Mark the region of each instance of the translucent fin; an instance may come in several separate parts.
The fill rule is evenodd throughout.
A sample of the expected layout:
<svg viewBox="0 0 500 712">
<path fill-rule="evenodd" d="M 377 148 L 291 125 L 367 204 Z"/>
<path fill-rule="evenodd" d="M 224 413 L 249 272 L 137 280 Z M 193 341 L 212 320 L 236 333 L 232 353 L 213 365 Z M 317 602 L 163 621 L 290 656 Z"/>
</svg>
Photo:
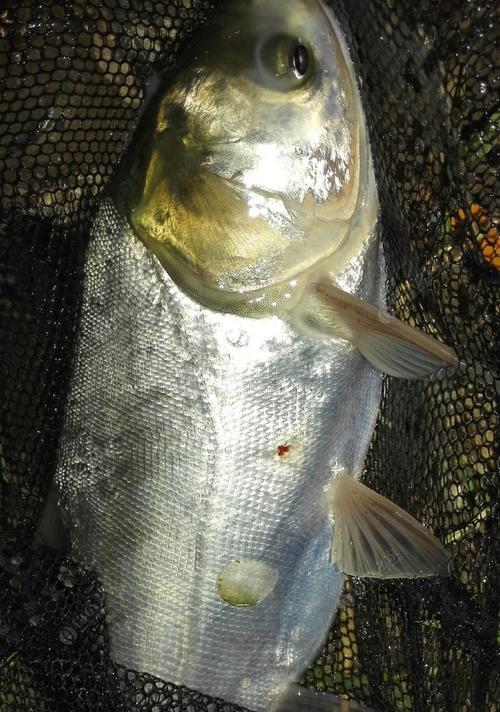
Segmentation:
<svg viewBox="0 0 500 712">
<path fill-rule="evenodd" d="M 332 694 L 320 692 L 316 693 L 310 691 L 297 685 L 293 684 L 289 689 L 286 694 L 276 705 L 272 707 L 272 712 L 342 712 L 346 708 L 342 701 Z"/>
<path fill-rule="evenodd" d="M 334 479 L 328 494 L 335 521 L 331 552 L 331 561 L 343 572 L 352 576 L 385 578 L 411 578 L 447 574 L 449 558 L 445 548 L 435 536 L 413 517 L 394 503 L 349 476 L 340 475 Z"/>
<path fill-rule="evenodd" d="M 436 339 L 405 323 L 335 286 L 326 279 L 316 285 L 316 291 L 320 298 L 335 314 L 336 320 L 340 322 L 342 336 L 351 342 L 374 367 L 386 374 L 401 378 L 414 379 L 423 378 L 440 367 L 457 363 L 458 359 L 454 351 Z"/>
</svg>

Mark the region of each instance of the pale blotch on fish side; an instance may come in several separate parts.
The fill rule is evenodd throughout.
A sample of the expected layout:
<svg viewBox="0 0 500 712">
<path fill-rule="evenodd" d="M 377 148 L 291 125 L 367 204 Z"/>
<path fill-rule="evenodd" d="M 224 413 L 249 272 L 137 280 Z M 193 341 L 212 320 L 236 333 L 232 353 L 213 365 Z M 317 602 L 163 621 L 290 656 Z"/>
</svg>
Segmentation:
<svg viewBox="0 0 500 712">
<path fill-rule="evenodd" d="M 279 575 L 276 569 L 261 561 L 244 559 L 227 564 L 217 578 L 217 589 L 220 596 L 227 603 L 234 606 L 254 606 L 261 602 L 271 594 L 278 580 Z"/>
<path fill-rule="evenodd" d="M 87 253 L 79 332 L 59 451 L 56 481 L 75 556 L 96 570 L 105 592 L 111 655 L 117 663 L 260 712 L 266 712 L 314 659 L 333 620 L 343 582 L 342 565 L 356 575 L 415 576 L 439 573 L 446 556 L 414 520 L 358 483 L 377 417 L 384 366 L 400 377 L 420 377 L 451 355 L 383 315 L 385 271 L 377 227 L 378 200 L 363 113 L 345 40 L 327 6 L 318 0 L 233 0 L 201 30 L 196 42 L 150 102 L 111 194 L 101 202 Z M 412 541 L 422 542 L 432 566 L 423 554 L 411 556 Z"/>
</svg>

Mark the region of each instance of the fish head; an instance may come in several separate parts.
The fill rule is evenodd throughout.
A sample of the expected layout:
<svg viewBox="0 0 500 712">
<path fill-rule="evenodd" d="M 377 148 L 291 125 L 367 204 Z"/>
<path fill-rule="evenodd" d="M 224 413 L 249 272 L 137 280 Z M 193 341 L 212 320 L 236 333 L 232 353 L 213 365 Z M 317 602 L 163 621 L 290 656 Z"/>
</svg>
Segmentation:
<svg viewBox="0 0 500 712">
<path fill-rule="evenodd" d="M 166 79 L 134 139 L 119 184 L 119 196 L 136 234 L 157 257 L 178 285 L 194 299 L 213 308 L 252 316 L 286 309 L 297 300 L 314 267 L 326 260 L 339 269 L 356 251 L 376 219 L 376 194 L 370 177 L 369 152 L 362 109 L 353 70 L 342 34 L 328 7 L 319 0 L 234 0 L 201 29 L 195 46 L 187 49 L 172 76 Z M 359 230 L 360 217 L 364 209 L 363 230 Z"/>
</svg>

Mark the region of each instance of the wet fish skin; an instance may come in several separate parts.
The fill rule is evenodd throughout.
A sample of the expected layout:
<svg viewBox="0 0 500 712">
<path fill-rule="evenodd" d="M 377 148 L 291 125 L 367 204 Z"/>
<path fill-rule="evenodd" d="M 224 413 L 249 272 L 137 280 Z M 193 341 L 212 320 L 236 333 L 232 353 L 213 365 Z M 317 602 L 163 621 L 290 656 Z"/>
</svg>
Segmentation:
<svg viewBox="0 0 500 712">
<path fill-rule="evenodd" d="M 330 563 L 331 520 L 326 494 L 333 474 L 343 468 L 360 473 L 375 421 L 380 394 L 381 377 L 348 342 L 332 341 L 328 344 L 298 333 L 279 318 L 253 319 L 208 310 L 182 293 L 154 256 L 144 247 L 110 201 L 105 200 L 96 221 L 87 257 L 81 324 L 57 472 L 61 504 L 70 529 L 74 555 L 97 571 L 104 585 L 112 655 L 116 662 L 257 710 L 265 710 L 298 678 L 320 647 L 334 615 L 343 582 L 342 574 Z M 257 605 L 240 607 L 221 599 L 217 581 L 228 564 L 238 561 L 261 561 L 279 575 L 273 591 Z M 382 300 L 383 279 L 376 240 L 367 240 L 366 270 L 351 287 L 374 303 Z M 280 444 L 290 448 L 284 458 L 277 455 Z"/>
</svg>

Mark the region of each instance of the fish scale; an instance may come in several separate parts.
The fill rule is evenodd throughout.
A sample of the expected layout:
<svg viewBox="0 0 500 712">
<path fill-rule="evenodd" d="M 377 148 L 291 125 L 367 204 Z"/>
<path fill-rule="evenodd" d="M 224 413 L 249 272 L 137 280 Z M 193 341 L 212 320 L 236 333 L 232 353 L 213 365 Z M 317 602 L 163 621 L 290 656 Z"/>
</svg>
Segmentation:
<svg viewBox="0 0 500 712">
<path fill-rule="evenodd" d="M 380 398 L 381 377 L 348 342 L 316 339 L 299 333 L 279 317 L 254 319 L 213 311 L 196 303 L 180 291 L 156 258 L 137 239 L 110 199 L 104 200 L 95 223 L 86 260 L 81 322 L 56 476 L 62 507 L 77 557 L 98 571 L 106 596 L 112 657 L 123 665 L 259 710 L 267 710 L 270 700 L 301 674 L 321 645 L 338 603 L 343 579 L 329 559 L 332 525 L 325 494 L 334 474 L 346 470 L 359 476 L 368 447 Z M 258 561 L 278 576 L 272 591 L 255 606 L 235 606 L 222 599 L 216 583 L 225 567 L 233 561 Z M 356 258 L 338 278 L 353 291 L 382 306 L 384 273 L 378 242 L 371 233 Z M 277 452 L 281 445 L 289 449 L 281 458 Z"/>
</svg>

